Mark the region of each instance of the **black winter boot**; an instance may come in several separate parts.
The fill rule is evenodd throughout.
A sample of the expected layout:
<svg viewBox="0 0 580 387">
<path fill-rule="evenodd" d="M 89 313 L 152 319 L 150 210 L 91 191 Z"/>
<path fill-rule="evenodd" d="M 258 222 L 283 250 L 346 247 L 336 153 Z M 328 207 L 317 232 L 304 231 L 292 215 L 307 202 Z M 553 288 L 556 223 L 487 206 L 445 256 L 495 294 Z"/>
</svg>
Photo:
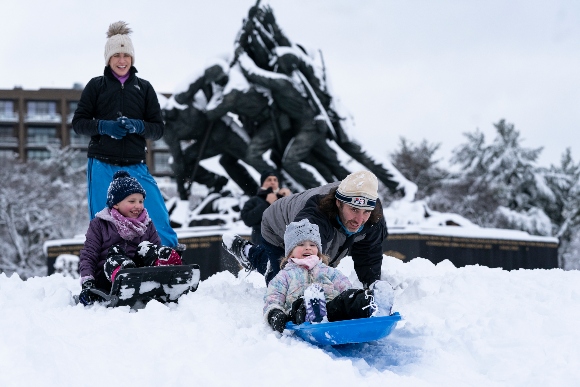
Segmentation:
<svg viewBox="0 0 580 387">
<path fill-rule="evenodd" d="M 113 281 L 112 277 L 114 272 L 117 267 L 126 268 L 132 268 L 136 267 L 135 263 L 130 259 L 126 255 L 125 250 L 116 244 L 109 249 L 106 261 L 104 265 L 104 271 L 105 275 L 109 281 Z"/>
<path fill-rule="evenodd" d="M 245 252 L 247 246 L 252 246 L 252 243 L 243 238 L 235 234 L 227 233 L 222 236 L 222 245 L 226 251 L 234 257 L 238 261 L 241 266 L 247 270 L 253 270 L 252 264 L 250 262 L 248 256 Z"/>
</svg>

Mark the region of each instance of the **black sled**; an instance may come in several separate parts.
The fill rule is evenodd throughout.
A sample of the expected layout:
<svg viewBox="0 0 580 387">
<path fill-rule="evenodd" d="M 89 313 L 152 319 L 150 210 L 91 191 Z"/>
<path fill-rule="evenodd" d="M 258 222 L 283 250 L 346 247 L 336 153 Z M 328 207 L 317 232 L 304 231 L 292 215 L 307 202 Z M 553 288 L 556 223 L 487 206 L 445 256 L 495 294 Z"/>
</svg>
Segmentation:
<svg viewBox="0 0 580 387">
<path fill-rule="evenodd" d="M 182 295 L 197 289 L 200 278 L 200 270 L 198 264 L 189 264 L 191 265 L 163 266 L 121 269 L 117 274 L 113 283 L 109 294 L 97 289 L 90 290 L 104 299 L 103 304 L 109 307 L 128 306 L 134 309 L 143 308 L 150 300 L 156 300 L 163 303 L 174 302 Z M 74 296 L 75 300 L 78 304 L 78 296 Z"/>
</svg>

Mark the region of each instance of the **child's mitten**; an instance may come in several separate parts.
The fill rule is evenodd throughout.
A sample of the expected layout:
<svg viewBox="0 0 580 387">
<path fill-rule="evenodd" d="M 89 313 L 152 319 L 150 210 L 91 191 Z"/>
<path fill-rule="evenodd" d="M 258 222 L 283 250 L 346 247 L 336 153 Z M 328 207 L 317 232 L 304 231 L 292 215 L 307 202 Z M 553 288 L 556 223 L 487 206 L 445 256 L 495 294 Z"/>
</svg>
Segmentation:
<svg viewBox="0 0 580 387">
<path fill-rule="evenodd" d="M 137 251 L 137 256 L 141 261 L 143 266 L 154 266 L 158 258 L 158 246 L 148 241 L 144 241 L 139 243 Z"/>
<path fill-rule="evenodd" d="M 278 309 L 274 309 L 268 313 L 268 322 L 273 329 L 278 332 L 282 333 L 285 327 L 286 323 L 288 319 L 287 316 L 282 310 Z"/>
<path fill-rule="evenodd" d="M 171 248 L 170 247 L 162 246 L 157 251 L 158 258 L 154 266 L 178 265 L 182 265 L 182 259 L 178 252 Z"/>
</svg>

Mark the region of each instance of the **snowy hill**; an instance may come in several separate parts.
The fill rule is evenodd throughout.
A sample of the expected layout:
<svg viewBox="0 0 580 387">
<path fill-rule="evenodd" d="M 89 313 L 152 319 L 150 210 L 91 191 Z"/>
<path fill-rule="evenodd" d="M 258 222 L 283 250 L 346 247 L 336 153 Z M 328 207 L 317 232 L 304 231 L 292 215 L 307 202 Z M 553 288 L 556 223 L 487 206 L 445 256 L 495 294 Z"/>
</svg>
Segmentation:
<svg viewBox="0 0 580 387">
<path fill-rule="evenodd" d="M 318 385 L 339 386 L 374 386 L 383 385 L 412 386 L 571 386 L 580 384 L 580 336 L 577 324 L 580 319 L 580 273 L 576 271 L 548 270 L 525 270 L 507 271 L 476 266 L 457 268 L 445 261 L 436 266 L 422 258 L 407 263 L 386 256 L 381 276 L 396 285 L 395 309 L 405 318 L 388 338 L 370 344 L 320 349 L 293 337 L 281 336 L 264 324 L 261 314 L 264 290 L 262 276 L 241 272 L 238 278 L 228 272 L 219 273 L 200 283 L 198 290 L 181 298 L 179 304 L 166 306 L 153 301 L 136 313 L 125 307 L 110 309 L 99 306 L 88 308 L 71 305 L 71 295 L 80 292 L 78 281 L 57 274 L 23 281 L 15 275 L 9 278 L 0 273 L 0 370 L 0 386 L 87 386 L 302 386 Z M 340 268 L 354 280 L 352 260 L 342 261 Z"/>
</svg>

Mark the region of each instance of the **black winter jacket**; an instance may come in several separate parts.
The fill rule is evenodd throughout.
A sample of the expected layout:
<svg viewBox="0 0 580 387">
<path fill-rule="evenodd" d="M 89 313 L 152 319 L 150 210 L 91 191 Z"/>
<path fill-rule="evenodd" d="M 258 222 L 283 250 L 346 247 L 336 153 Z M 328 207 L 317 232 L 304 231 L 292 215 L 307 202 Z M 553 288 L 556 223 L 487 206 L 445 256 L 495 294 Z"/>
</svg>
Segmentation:
<svg viewBox="0 0 580 387">
<path fill-rule="evenodd" d="M 91 136 L 88 152 L 88 158 L 95 158 L 107 163 L 117 165 L 128 165 L 140 163 L 144 163 L 146 158 L 146 139 L 157 140 L 163 136 L 164 126 L 156 93 L 150 83 L 136 76 L 137 71 L 135 67 L 131 67 L 129 77 L 123 86 L 114 75 L 108 65 L 104 71 L 104 75 L 91 79 L 83 91 L 72 121 L 74 131 L 78 134 Z M 119 140 L 106 135 L 101 136 L 98 132 L 98 120 L 115 120 L 121 115 L 134 119 L 143 120 L 145 129 L 142 134 L 128 134 Z"/>
<path fill-rule="evenodd" d="M 266 198 L 268 194 L 273 192 L 272 188 L 264 189 L 260 188 L 255 196 L 251 197 L 244 205 L 240 213 L 241 218 L 246 226 L 252 227 L 252 232 L 251 239 L 252 243 L 257 244 L 261 243 L 261 224 L 263 213 L 271 204 L 267 202 Z M 283 196 L 278 195 L 278 199 Z"/>
</svg>

